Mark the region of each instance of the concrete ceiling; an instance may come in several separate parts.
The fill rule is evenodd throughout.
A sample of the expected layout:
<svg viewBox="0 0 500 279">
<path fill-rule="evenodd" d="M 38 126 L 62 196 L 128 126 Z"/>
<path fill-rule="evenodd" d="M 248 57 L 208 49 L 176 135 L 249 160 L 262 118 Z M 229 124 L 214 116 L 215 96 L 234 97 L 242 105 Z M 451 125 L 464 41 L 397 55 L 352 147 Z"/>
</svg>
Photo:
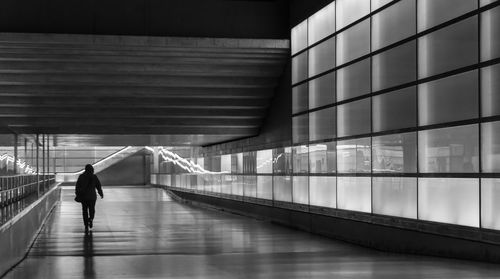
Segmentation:
<svg viewBox="0 0 500 279">
<path fill-rule="evenodd" d="M 116 135 L 121 135 L 125 142 L 128 134 L 130 141 L 166 144 L 205 145 L 245 137 L 257 135 L 289 55 L 289 40 L 275 40 L 155 37 L 0 33 L 0 132 L 26 134 L 41 133 L 54 135 L 60 143 L 92 142 L 96 145 L 116 142 Z"/>
</svg>

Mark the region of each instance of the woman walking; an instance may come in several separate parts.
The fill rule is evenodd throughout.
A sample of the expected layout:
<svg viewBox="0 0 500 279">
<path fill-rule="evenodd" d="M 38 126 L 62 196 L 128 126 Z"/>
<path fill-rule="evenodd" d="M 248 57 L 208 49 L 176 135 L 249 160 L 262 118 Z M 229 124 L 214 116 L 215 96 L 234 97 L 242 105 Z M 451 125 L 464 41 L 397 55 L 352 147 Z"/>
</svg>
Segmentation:
<svg viewBox="0 0 500 279">
<path fill-rule="evenodd" d="M 85 233 L 88 233 L 89 229 L 93 228 L 93 221 L 95 214 L 95 206 L 97 198 L 96 189 L 102 199 L 104 197 L 100 181 L 96 175 L 94 175 L 94 170 L 92 165 L 86 164 L 84 173 L 79 176 L 76 184 L 75 191 L 76 196 L 75 199 L 76 201 L 81 203 L 82 207 L 82 212 L 85 229 Z"/>
</svg>

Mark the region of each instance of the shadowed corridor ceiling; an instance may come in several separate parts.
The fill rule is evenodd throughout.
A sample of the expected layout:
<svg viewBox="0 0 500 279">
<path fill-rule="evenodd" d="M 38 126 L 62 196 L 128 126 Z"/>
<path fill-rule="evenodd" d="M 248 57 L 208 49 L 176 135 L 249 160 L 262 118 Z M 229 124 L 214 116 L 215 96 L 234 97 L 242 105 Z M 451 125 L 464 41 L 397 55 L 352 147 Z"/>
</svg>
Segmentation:
<svg viewBox="0 0 500 279">
<path fill-rule="evenodd" d="M 32 134 L 37 133 L 54 135 L 54 144 L 65 145 L 77 144 L 100 145 L 204 145 L 257 135 L 266 115 L 269 104 L 282 74 L 289 55 L 289 40 L 230 39 L 85 35 L 34 34 L 0 33 L 0 133 Z"/>
</svg>

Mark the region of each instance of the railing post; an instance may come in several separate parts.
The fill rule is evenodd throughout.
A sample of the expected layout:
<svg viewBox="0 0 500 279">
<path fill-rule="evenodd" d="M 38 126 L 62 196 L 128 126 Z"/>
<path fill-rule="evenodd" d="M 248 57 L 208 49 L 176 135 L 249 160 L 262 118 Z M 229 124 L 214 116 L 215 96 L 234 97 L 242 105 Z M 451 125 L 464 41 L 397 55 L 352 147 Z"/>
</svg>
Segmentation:
<svg viewBox="0 0 500 279">
<path fill-rule="evenodd" d="M 40 187 L 39 170 L 39 134 L 36 134 L 36 140 L 35 144 L 36 150 L 36 170 L 37 188 L 37 198 L 41 197 L 40 196 Z"/>
</svg>

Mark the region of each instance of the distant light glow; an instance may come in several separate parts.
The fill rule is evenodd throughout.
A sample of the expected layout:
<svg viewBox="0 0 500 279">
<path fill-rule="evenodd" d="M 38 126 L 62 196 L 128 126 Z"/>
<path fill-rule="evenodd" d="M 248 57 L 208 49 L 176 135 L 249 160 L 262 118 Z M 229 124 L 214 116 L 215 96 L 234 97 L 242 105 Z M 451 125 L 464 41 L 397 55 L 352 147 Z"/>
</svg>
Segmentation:
<svg viewBox="0 0 500 279">
<path fill-rule="evenodd" d="M 174 163 L 174 164 L 191 173 L 204 174 L 225 174 L 230 172 L 225 171 L 221 172 L 215 172 L 209 171 L 205 169 L 199 165 L 190 161 L 190 160 L 183 158 L 174 152 L 170 151 L 163 147 L 158 147 L 158 151 L 159 153 L 165 161 Z M 144 148 L 149 151 L 154 152 L 154 148 L 147 146 Z"/>
<path fill-rule="evenodd" d="M 19 158 L 16 163 L 19 169 L 24 171 L 25 174 L 36 174 L 36 171 L 28 164 L 24 161 L 21 161 Z M 15 157 L 9 154 L 5 153 L 4 154 L 0 156 L 0 162 L 5 161 L 6 165 L 7 164 L 11 163 L 12 165 L 15 161 Z"/>
</svg>

